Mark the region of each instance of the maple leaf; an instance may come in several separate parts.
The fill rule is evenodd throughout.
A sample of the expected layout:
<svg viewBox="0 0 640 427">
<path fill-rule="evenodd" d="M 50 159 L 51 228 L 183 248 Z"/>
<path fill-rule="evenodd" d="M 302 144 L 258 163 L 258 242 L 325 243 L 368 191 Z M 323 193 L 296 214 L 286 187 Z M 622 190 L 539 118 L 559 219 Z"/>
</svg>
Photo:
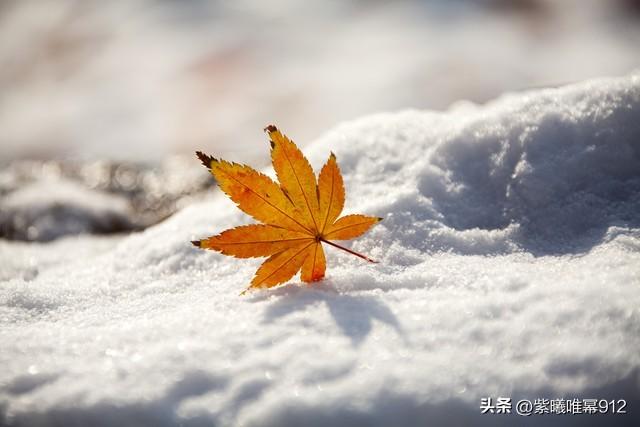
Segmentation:
<svg viewBox="0 0 640 427">
<path fill-rule="evenodd" d="M 258 269 L 248 289 L 255 288 L 267 288 L 286 282 L 301 270 L 301 280 L 305 282 L 315 282 L 325 277 L 326 263 L 322 242 L 374 263 L 370 258 L 335 243 L 330 240 L 347 240 L 360 236 L 383 218 L 362 215 L 347 215 L 339 218 L 344 206 L 345 192 L 341 173 L 333 153 L 322 168 L 317 180 L 310 164 L 298 147 L 274 126 L 270 124 L 265 130 L 271 139 L 271 158 L 279 183 L 248 166 L 217 159 L 198 151 L 197 156 L 215 177 L 222 191 L 230 197 L 240 209 L 262 223 L 239 226 L 208 238 L 192 242 L 196 247 L 218 251 L 224 254 L 240 258 L 259 257 L 269 257 Z"/>
</svg>

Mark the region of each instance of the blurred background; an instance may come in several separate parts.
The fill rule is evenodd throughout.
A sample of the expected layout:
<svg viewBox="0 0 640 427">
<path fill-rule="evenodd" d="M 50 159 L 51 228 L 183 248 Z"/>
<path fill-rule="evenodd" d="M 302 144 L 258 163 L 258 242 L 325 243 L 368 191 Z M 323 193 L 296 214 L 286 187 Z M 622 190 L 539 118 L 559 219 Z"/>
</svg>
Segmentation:
<svg viewBox="0 0 640 427">
<path fill-rule="evenodd" d="M 159 0 L 94 1 L 80 0 L 3 0 L 0 6 L 0 238 L 45 241 L 70 234 L 119 232 L 140 229 L 159 221 L 213 188 L 211 179 L 193 157 L 194 149 L 257 166 L 268 165 L 268 148 L 262 128 L 269 123 L 276 124 L 303 146 L 337 123 L 371 113 L 409 108 L 442 110 L 460 99 L 484 103 L 506 91 L 559 85 L 596 76 L 625 74 L 640 66 L 640 0 L 401 0 L 392 2 L 356 0 L 255 1 Z"/>
</svg>

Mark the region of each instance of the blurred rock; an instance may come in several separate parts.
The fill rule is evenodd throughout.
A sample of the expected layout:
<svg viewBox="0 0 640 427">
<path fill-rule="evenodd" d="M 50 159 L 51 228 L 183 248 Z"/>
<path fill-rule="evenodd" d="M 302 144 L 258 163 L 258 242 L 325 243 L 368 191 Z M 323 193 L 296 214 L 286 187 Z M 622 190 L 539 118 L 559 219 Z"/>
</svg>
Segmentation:
<svg viewBox="0 0 640 427">
<path fill-rule="evenodd" d="M 0 211 L 0 221 L 5 236 L 13 239 L 46 241 L 70 234 L 116 232 L 135 228 L 132 220 L 130 203 L 125 197 L 87 189 L 75 182 L 64 180 L 57 181 L 37 181 L 11 193 L 4 199 Z"/>
<path fill-rule="evenodd" d="M 211 187 L 214 180 L 186 156 L 168 157 L 158 168 L 134 163 L 122 163 L 101 161 L 85 164 L 51 161 L 28 161 L 14 162 L 0 173 L 0 236 L 8 239 L 34 241 L 49 241 L 65 235 L 88 233 L 115 233 L 142 229 L 163 220 L 184 204 L 185 199 Z"/>
</svg>

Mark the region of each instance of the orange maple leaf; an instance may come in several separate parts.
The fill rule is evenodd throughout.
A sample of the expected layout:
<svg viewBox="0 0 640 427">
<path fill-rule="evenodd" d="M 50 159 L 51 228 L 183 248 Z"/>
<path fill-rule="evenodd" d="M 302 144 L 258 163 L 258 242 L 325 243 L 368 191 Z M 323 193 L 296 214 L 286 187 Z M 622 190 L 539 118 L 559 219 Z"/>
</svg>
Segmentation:
<svg viewBox="0 0 640 427">
<path fill-rule="evenodd" d="M 217 159 L 198 151 L 197 156 L 215 177 L 221 189 L 246 213 L 262 223 L 239 226 L 208 238 L 191 242 L 197 247 L 219 251 L 224 254 L 240 258 L 259 257 L 269 257 L 258 269 L 248 289 L 255 288 L 268 288 L 288 281 L 301 269 L 301 281 L 310 282 L 321 280 L 325 276 L 326 264 L 322 243 L 326 243 L 371 262 L 376 262 L 367 257 L 330 241 L 352 239 L 366 232 L 383 218 L 360 215 L 347 215 L 339 218 L 344 206 L 345 192 L 342 177 L 333 152 L 320 172 L 317 182 L 311 166 L 298 147 L 274 126 L 270 124 L 265 130 L 270 136 L 272 162 L 280 184 L 248 166 Z"/>
</svg>

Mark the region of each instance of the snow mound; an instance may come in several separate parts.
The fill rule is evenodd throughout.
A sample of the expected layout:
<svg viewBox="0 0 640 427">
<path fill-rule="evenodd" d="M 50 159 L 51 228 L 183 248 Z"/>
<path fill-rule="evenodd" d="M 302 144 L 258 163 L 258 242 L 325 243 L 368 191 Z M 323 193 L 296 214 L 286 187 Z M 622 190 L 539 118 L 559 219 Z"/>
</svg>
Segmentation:
<svg viewBox="0 0 640 427">
<path fill-rule="evenodd" d="M 29 184 L 11 193 L 3 199 L 0 209 L 0 222 L 2 235 L 15 239 L 49 241 L 65 235 L 87 233 L 102 233 L 129 230 L 135 226 L 130 219 L 132 215 L 130 203 L 126 198 L 113 194 L 87 189 L 80 185 L 71 181 L 59 180 L 45 180 Z"/>
<path fill-rule="evenodd" d="M 158 223 L 196 199 L 202 199 L 202 194 L 210 194 L 213 177 L 193 167 L 193 155 L 186 156 L 178 155 L 166 157 L 161 163 L 153 165 L 133 162 L 121 162 L 107 161 L 83 162 L 75 160 L 59 161 L 25 160 L 12 162 L 5 168 L 0 168 L 0 237 L 14 240 L 47 241 L 79 234 L 107 234 L 137 231 Z"/>
<path fill-rule="evenodd" d="M 31 281 L 17 276 L 0 286 L 0 423 L 11 425 L 120 425 L 319 426 L 508 425 L 518 421 L 540 422 L 539 416 L 480 415 L 481 397 L 544 398 L 578 397 L 628 399 L 629 415 L 606 415 L 607 426 L 638 423 L 640 343 L 640 74 L 623 78 L 596 80 L 562 88 L 508 95 L 485 106 L 459 104 L 446 113 L 414 111 L 373 116 L 339 126 L 305 149 L 316 169 L 334 150 L 345 177 L 348 210 L 385 217 L 383 222 L 350 246 L 380 260 L 372 266 L 346 254 L 327 248 L 328 278 L 308 288 L 297 281 L 270 291 L 239 297 L 261 260 L 237 260 L 193 248 L 188 242 L 249 220 L 223 197 L 188 207 L 161 224 L 124 239 L 89 261 L 49 263 Z M 545 423 L 566 425 L 603 421 L 597 416 L 546 415 Z M 57 251 L 75 243 L 56 242 Z"/>
<path fill-rule="evenodd" d="M 551 90 L 506 96 L 482 108 L 464 103 L 444 114 L 414 112 L 397 115 L 381 115 L 341 127 L 313 148 L 318 162 L 328 146 L 336 151 L 355 191 L 364 193 L 365 207 L 386 218 L 385 225 L 392 239 L 423 252 L 444 251 L 485 254 L 526 249 L 537 254 L 585 251 L 601 240 L 609 226 L 640 226 L 640 109 L 637 76 L 621 81 L 593 82 L 560 90 Z"/>
</svg>

